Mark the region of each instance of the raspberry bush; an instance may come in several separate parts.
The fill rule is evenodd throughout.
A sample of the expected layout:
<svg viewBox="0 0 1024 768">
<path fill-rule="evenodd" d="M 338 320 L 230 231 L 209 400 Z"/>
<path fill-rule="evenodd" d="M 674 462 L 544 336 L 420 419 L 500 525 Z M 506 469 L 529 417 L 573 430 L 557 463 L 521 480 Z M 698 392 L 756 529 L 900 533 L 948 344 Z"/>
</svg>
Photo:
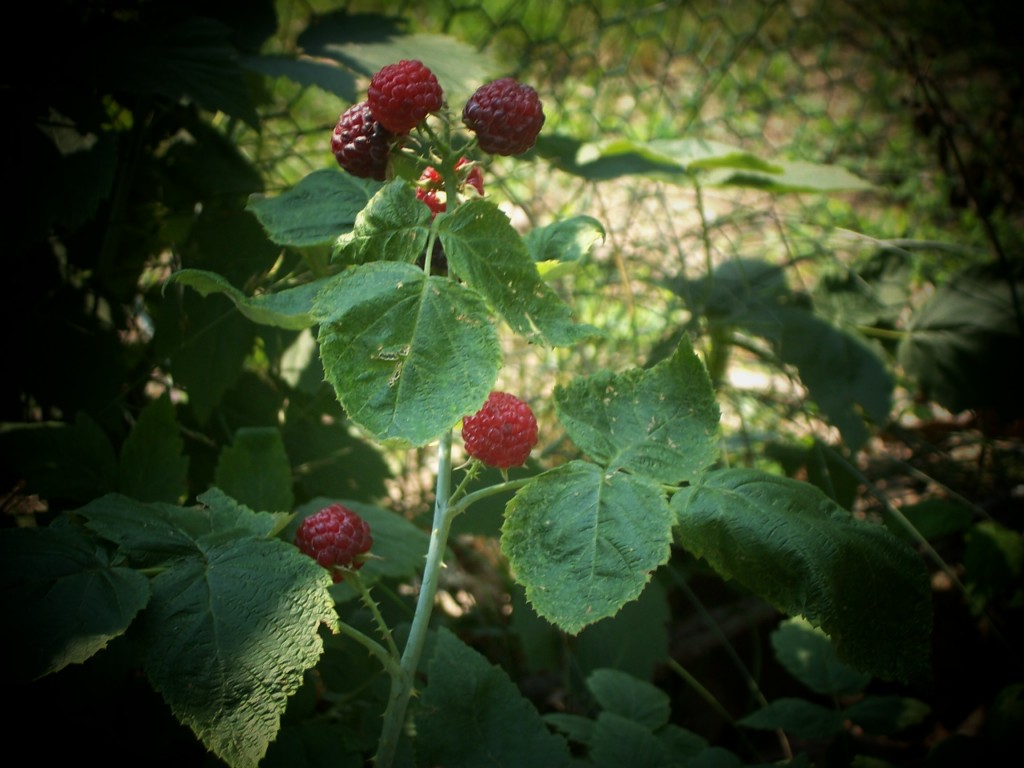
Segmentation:
<svg viewBox="0 0 1024 768">
<path fill-rule="evenodd" d="M 245 225 L 232 213 L 219 223 L 240 228 L 218 234 L 264 266 L 239 289 L 236 253 L 216 272 L 202 259 L 174 273 L 163 290 L 215 327 L 228 329 L 212 360 L 190 357 L 199 345 L 173 303 L 162 308 L 181 343 L 155 367 L 170 365 L 191 419 L 179 426 L 170 396 L 155 400 L 133 420 L 116 425 L 131 432 L 116 457 L 85 418 L 58 436 L 77 459 L 105 462 L 89 479 L 117 477 L 47 528 L 19 528 L 0 538 L 4 590 L 15 624 L 44 630 L 15 640 L 16 674 L 31 681 L 84 662 L 130 633 L 131 655 L 177 719 L 232 768 L 293 764 L 301 745 L 338 751 L 318 762 L 354 765 L 537 765 L 567 767 L 575 759 L 606 765 L 616 744 L 682 764 L 705 745 L 667 727 L 656 692 L 635 687 L 636 697 L 608 695 L 609 671 L 586 678 L 596 702 L 613 715 L 591 721 L 565 711 L 543 720 L 510 679 L 466 642 L 475 628 L 437 615 L 444 587 L 446 558 L 461 547 L 453 532 L 490 503 L 500 505 L 499 559 L 519 601 L 512 609 L 524 638 L 563 647 L 588 640 L 604 648 L 611 619 L 637 608 L 649 629 L 646 600 L 659 600 L 657 576 L 682 549 L 739 587 L 827 632 L 844 664 L 899 682 L 920 676 L 928 638 L 927 580 L 913 549 L 876 526 L 857 520 L 813 485 L 721 461 L 718 402 L 705 362 L 685 332 L 647 365 L 580 376 L 558 370 L 556 383 L 533 381 L 514 393 L 502 390 L 505 335 L 551 350 L 601 342 L 606 330 L 578 320 L 569 284 L 553 282 L 584 268 L 605 232 L 587 215 L 556 220 L 521 234 L 500 207 L 488 167 L 493 155 L 520 156 L 543 140 L 544 107 L 534 87 L 506 77 L 479 85 L 463 105 L 444 102 L 449 91 L 421 61 L 403 59 L 378 71 L 333 125 L 324 164 L 283 193 L 252 195 Z M 368 476 L 388 470 L 376 449 L 430 449 L 435 493 L 429 510 L 390 510 L 394 496 Z M 683 172 L 771 167 L 729 147 L 690 144 L 644 147 L 635 156 Z M 183 505 L 182 440 L 205 428 L 196 455 L 218 448 L 216 465 L 201 478 L 212 486 Z M 213 408 L 220 397 L 259 411 L 259 425 L 220 433 L 238 414 Z M 234 389 L 210 384 L 231 359 L 247 372 Z M 622 149 L 591 145 L 561 165 L 584 174 L 587 158 Z M 202 228 L 211 212 L 192 203 L 184 220 Z M 454 433 L 459 422 L 467 460 L 459 463 Z M 249 248 L 257 223 L 267 236 L 262 248 Z M 543 403 L 549 416 L 540 425 L 528 403 Z M 180 131 L 195 130 L 193 113 L 184 111 Z M 693 293 L 715 294 L 725 279 Z M 306 359 L 301 377 L 289 366 Z"/>
</svg>

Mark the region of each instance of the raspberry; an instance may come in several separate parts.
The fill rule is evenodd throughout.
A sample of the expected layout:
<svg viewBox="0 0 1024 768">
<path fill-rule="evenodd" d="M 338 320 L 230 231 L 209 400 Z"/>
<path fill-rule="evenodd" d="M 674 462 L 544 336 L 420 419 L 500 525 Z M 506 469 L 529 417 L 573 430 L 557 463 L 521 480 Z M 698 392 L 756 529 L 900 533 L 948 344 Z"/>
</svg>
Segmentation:
<svg viewBox="0 0 1024 768">
<path fill-rule="evenodd" d="M 446 210 L 446 203 L 438 198 L 438 189 L 434 189 L 419 187 L 416 191 L 417 198 L 424 202 L 430 208 L 433 217 Z"/>
<path fill-rule="evenodd" d="M 439 110 L 442 105 L 442 90 L 435 75 L 419 60 L 402 60 L 397 63 L 385 66 L 372 77 L 368 92 L 367 101 L 374 117 L 388 130 L 396 134 L 406 134 L 430 113 Z"/>
<path fill-rule="evenodd" d="M 366 102 L 361 102 L 354 105 L 341 114 L 332 134 L 331 149 L 339 165 L 354 176 L 381 181 L 385 180 L 391 135 L 379 122 L 374 119 Z"/>
<path fill-rule="evenodd" d="M 533 146 L 545 120 L 542 105 L 536 92 L 531 86 L 521 84 L 512 78 L 502 78 L 479 87 L 466 104 L 463 111 L 463 122 L 472 131 L 476 133 L 480 148 L 489 153 L 508 156 L 522 154 Z"/>
<path fill-rule="evenodd" d="M 373 541 L 368 523 L 352 510 L 339 504 L 335 503 L 304 519 L 295 534 L 295 543 L 299 550 L 312 557 L 322 566 L 331 571 L 334 582 L 339 582 L 344 578 L 340 568 L 360 569 L 363 563 L 359 556 L 364 554 L 371 548 Z"/>
<path fill-rule="evenodd" d="M 538 440 L 538 429 L 536 419 L 529 405 L 510 394 L 502 392 L 492 392 L 483 406 L 476 414 L 463 419 L 462 435 L 468 455 L 490 466 L 504 469 L 524 464 L 531 450 Z"/>
</svg>

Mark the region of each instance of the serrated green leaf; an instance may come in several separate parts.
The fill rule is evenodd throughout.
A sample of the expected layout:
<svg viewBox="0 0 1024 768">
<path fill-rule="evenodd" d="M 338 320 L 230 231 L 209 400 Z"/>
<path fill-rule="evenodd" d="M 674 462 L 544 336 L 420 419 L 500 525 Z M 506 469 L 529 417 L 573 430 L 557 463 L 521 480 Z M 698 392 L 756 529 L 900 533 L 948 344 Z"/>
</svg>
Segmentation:
<svg viewBox="0 0 1024 768">
<path fill-rule="evenodd" d="M 490 314 L 477 294 L 447 279 L 428 277 L 414 265 L 397 262 L 373 262 L 345 270 L 316 300 L 316 314 L 321 323 L 319 336 L 321 357 L 325 373 L 350 418 L 380 440 L 395 440 L 421 446 L 439 437 L 466 414 L 475 412 L 487 397 L 496 379 L 502 356 Z"/>
<path fill-rule="evenodd" d="M 274 197 L 251 195 L 246 208 L 255 215 L 273 241 L 281 245 L 304 246 L 332 243 L 342 234 L 351 230 L 358 214 L 380 188 L 380 183 L 355 177 L 338 169 L 324 169 L 314 170 L 292 188 Z"/>
<path fill-rule="evenodd" d="M 253 509 L 263 511 L 277 511 L 290 510 L 294 500 L 292 487 L 291 468 L 280 431 L 275 427 L 245 427 L 236 431 L 231 445 L 221 450 L 215 471 L 215 483 L 227 494 Z"/>
<path fill-rule="evenodd" d="M 930 498 L 920 502 L 901 506 L 899 511 L 918 534 L 928 540 L 932 540 L 964 531 L 970 526 L 974 515 L 972 509 L 964 503 L 944 498 Z M 912 540 L 915 538 L 905 526 L 890 514 L 883 513 L 885 524 L 895 535 Z"/>
<path fill-rule="evenodd" d="M 310 314 L 315 295 L 323 287 L 320 280 L 275 292 L 249 297 L 235 287 L 225 278 L 217 273 L 196 269 L 183 269 L 171 274 L 167 280 L 167 284 L 175 282 L 190 286 L 205 297 L 214 294 L 222 294 L 231 300 L 243 315 L 253 322 L 291 330 L 301 330 L 312 326 L 314 322 Z"/>
<path fill-rule="evenodd" d="M 653 731 L 657 730 L 668 723 L 671 712 L 671 703 L 667 693 L 648 682 L 621 671 L 613 669 L 599 669 L 590 674 L 585 681 L 587 687 L 603 711 L 610 712 L 628 719 Z"/>
<path fill-rule="evenodd" d="M 304 55 L 262 54 L 242 57 L 240 61 L 241 65 L 251 71 L 274 78 L 284 77 L 300 85 L 317 87 L 340 98 L 349 103 L 354 103 L 359 100 L 359 93 L 354 74 L 331 60 Z"/>
<path fill-rule="evenodd" d="M 953 412 L 974 408 L 992 409 L 1007 416 L 1023 413 L 1018 379 L 1006 374 L 1006 360 L 1024 359 L 1024 341 L 1013 295 L 1024 293 L 1024 281 L 1018 276 L 1011 279 L 990 268 L 972 268 L 954 276 L 936 289 L 931 298 L 915 311 L 899 349 L 899 362 L 925 395 Z"/>
<path fill-rule="evenodd" d="M 384 261 L 415 262 L 424 252 L 428 239 L 431 223 L 430 209 L 417 198 L 411 186 L 404 180 L 396 179 L 379 190 L 356 216 L 352 231 L 341 236 L 336 243 L 335 259 L 357 264 L 372 261 Z"/>
<path fill-rule="evenodd" d="M 121 448 L 118 487 L 119 492 L 141 501 L 160 501 L 172 503 L 179 502 L 187 490 L 188 458 L 183 454 L 184 442 L 180 435 L 173 407 L 168 396 L 162 396 L 148 404 L 141 412 L 131 432 Z"/>
<path fill-rule="evenodd" d="M 611 471 L 623 470 L 669 484 L 691 481 L 716 459 L 719 411 L 708 374 L 685 338 L 671 358 L 648 369 L 632 369 L 620 374 L 604 371 L 585 378 L 577 378 L 565 386 L 556 387 L 554 394 L 557 416 L 571 439 L 588 455 Z"/>
<path fill-rule="evenodd" d="M 598 243 L 604 240 L 606 233 L 600 222 L 590 216 L 576 216 L 532 229 L 522 238 L 532 259 L 537 263 L 539 272 L 545 280 L 551 280 L 574 271 Z"/>
<path fill-rule="evenodd" d="M 671 537 L 672 515 L 659 485 L 647 479 L 622 473 L 606 474 L 594 464 L 576 460 L 542 474 L 520 489 L 507 506 L 500 545 L 536 612 L 572 635 L 590 624 L 617 613 L 622 606 L 640 595 L 654 570 L 668 560 Z"/>
<path fill-rule="evenodd" d="M 888 736 L 923 722 L 931 708 L 925 703 L 917 699 L 892 695 L 869 695 L 852 704 L 844 710 L 845 717 L 871 734 L 881 736 Z"/>
<path fill-rule="evenodd" d="M 852 669 L 839 661 L 832 643 L 822 631 L 810 625 L 804 618 L 794 618 L 781 623 L 771 636 L 771 642 L 777 659 L 790 674 L 814 692 L 833 696 L 852 695 L 864 689 L 872 678 L 869 674 Z"/>
<path fill-rule="evenodd" d="M 145 671 L 153 687 L 162 695 L 178 719 L 190 727 L 206 746 L 234 768 L 255 768 L 276 733 L 289 697 L 299 688 L 305 671 L 315 665 L 323 651 L 318 626 L 337 627 L 337 617 L 327 589 L 330 579 L 326 571 L 291 545 L 275 539 L 242 537 L 199 546 L 195 556 L 177 561 L 151 581 L 153 596 L 139 627 Z"/>
<path fill-rule="evenodd" d="M 760 730 L 783 730 L 797 738 L 806 739 L 828 739 L 843 731 L 844 712 L 824 707 L 806 700 L 793 698 L 781 698 L 739 720 L 739 725 Z"/>
<path fill-rule="evenodd" d="M 676 764 L 673 760 L 666 745 L 646 727 L 622 716 L 609 712 L 601 712 L 596 719 L 589 752 L 589 756 L 595 768 L 621 768 L 626 765 L 632 768 L 673 768 Z"/>
<path fill-rule="evenodd" d="M 928 574 L 914 550 L 880 526 L 855 519 L 812 485 L 754 470 L 732 469 L 707 472 L 699 484 L 679 490 L 670 503 L 677 516 L 676 540 L 696 556 L 704 558 L 722 577 L 733 579 L 785 613 L 803 616 L 829 634 L 841 661 L 881 677 L 907 681 L 927 678 L 930 673 L 930 639 L 932 611 Z"/>
<path fill-rule="evenodd" d="M 111 565 L 105 552 L 77 526 L 62 528 L 17 528 L 0 531 L 0 594 L 3 614 L 10 629 L 5 640 L 7 651 L 18 662 L 9 666 L 8 673 L 18 680 L 31 680 L 60 670 L 70 664 L 81 663 L 105 647 L 110 640 L 124 633 L 150 597 L 148 579 L 132 569 Z"/>
<path fill-rule="evenodd" d="M 595 327 L 575 323 L 570 307 L 543 280 L 521 237 L 512 226 L 506 215 L 491 202 L 477 197 L 468 201 L 439 221 L 439 235 L 451 269 L 496 310 L 516 333 L 551 346 L 569 345 L 597 334 Z"/>
<path fill-rule="evenodd" d="M 533 705 L 523 697 L 505 672 L 465 645 L 449 631 L 442 629 L 438 633 L 433 656 L 428 667 L 429 684 L 420 700 L 416 717 L 417 752 L 424 764 L 471 768 L 481 766 L 569 766 L 569 753 L 565 740 L 548 730 Z"/>
<path fill-rule="evenodd" d="M 83 519 L 89 529 L 120 547 L 120 554 L 139 566 L 153 566 L 172 560 L 195 555 L 198 542 L 227 534 L 263 537 L 271 535 L 281 524 L 280 516 L 262 512 L 256 513 L 227 496 L 218 489 L 210 489 L 198 497 L 200 506 L 184 507 L 160 503 L 143 503 L 118 494 L 108 494 L 74 511 L 73 516 Z"/>
</svg>

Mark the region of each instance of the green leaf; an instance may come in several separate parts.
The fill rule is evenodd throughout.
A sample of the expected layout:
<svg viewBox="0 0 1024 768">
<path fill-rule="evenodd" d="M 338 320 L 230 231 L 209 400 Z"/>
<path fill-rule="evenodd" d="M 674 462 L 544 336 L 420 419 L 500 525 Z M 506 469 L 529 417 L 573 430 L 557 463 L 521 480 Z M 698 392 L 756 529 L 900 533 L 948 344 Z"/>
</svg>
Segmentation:
<svg viewBox="0 0 1024 768">
<path fill-rule="evenodd" d="M 31 680 L 60 670 L 70 664 L 81 663 L 105 647 L 110 640 L 124 633 L 150 597 L 148 580 L 136 571 L 111 565 L 105 552 L 78 527 L 60 528 L 17 528 L 0 531 L 0 591 L 4 620 L 13 631 L 6 634 L 5 647 L 15 662 L 9 665 L 7 673 L 17 680 Z"/>
<path fill-rule="evenodd" d="M 167 24 L 119 23 L 118 34 L 97 49 L 99 59 L 95 63 L 103 87 L 115 91 L 158 95 L 175 103 L 186 96 L 211 112 L 221 111 L 243 120 L 256 130 L 260 121 L 242 70 L 237 61 L 237 52 L 230 43 L 231 29 L 212 19 L 195 15 Z"/>
<path fill-rule="evenodd" d="M 615 615 L 623 605 L 639 596 L 656 568 L 668 560 L 671 537 L 672 515 L 659 486 L 646 478 L 618 473 L 606 474 L 594 464 L 577 461 L 566 464 L 542 474 L 520 489 L 507 506 L 500 544 L 536 612 L 572 635 L 600 619 Z"/>
<path fill-rule="evenodd" d="M 232 444 L 221 451 L 215 471 L 215 482 L 226 493 L 252 509 L 267 511 L 283 511 L 292 509 L 293 499 L 291 467 L 284 445 L 280 430 L 274 427 L 246 427 L 236 431 Z"/>
<path fill-rule="evenodd" d="M 251 768 L 259 763 L 276 733 L 289 697 L 299 688 L 305 671 L 315 665 L 323 651 L 318 625 L 337 626 L 337 617 L 327 589 L 330 580 L 326 571 L 291 545 L 278 540 L 244 536 L 218 539 L 208 544 L 198 542 L 195 556 L 177 561 L 151 581 L 153 596 L 142 620 L 140 638 L 146 675 L 180 721 L 189 726 L 206 746 L 234 768 Z"/>
<path fill-rule="evenodd" d="M 196 542 L 214 539 L 224 534 L 268 537 L 281 527 L 282 516 L 268 513 L 256 513 L 231 499 L 218 489 L 211 489 L 197 497 L 201 505 L 190 507 L 182 507 L 159 503 L 144 503 L 116 494 L 108 494 L 71 513 L 85 520 L 88 528 L 104 538 L 118 545 L 121 555 L 139 566 L 154 566 L 173 560 L 195 556 L 197 550 Z"/>
<path fill-rule="evenodd" d="M 879 736 L 887 736 L 919 724 L 925 720 L 931 708 L 925 703 L 917 699 L 891 695 L 870 695 L 852 704 L 844 710 L 844 716 L 871 734 Z"/>
<path fill-rule="evenodd" d="M 170 348 L 171 370 L 176 385 L 183 387 L 188 395 L 188 403 L 200 424 L 205 424 L 227 391 L 241 375 L 245 361 L 255 342 L 256 334 L 254 325 L 224 300 L 216 297 L 206 300 L 186 293 L 182 297 L 180 310 L 175 303 L 166 316 L 160 318 L 157 326 L 168 333 L 162 345 Z"/>
<path fill-rule="evenodd" d="M 313 171 L 288 191 L 270 198 L 255 194 L 249 198 L 247 209 L 255 215 L 273 241 L 281 245 L 308 246 L 334 242 L 339 235 L 351 230 L 357 216 L 380 187 L 380 183 L 355 177 L 338 169 L 326 168 Z"/>
<path fill-rule="evenodd" d="M 429 208 L 418 200 L 411 186 L 404 180 L 398 179 L 387 184 L 373 196 L 363 210 L 357 214 L 352 231 L 343 235 L 338 239 L 335 251 L 335 259 L 342 258 L 349 263 L 363 263 L 371 261 L 387 261 L 414 262 L 424 253 L 431 225 L 431 216 Z"/>
<path fill-rule="evenodd" d="M 73 424 L 50 422 L 31 424 L 5 424 L 0 427 L 0 449 L 7 469 L 26 479 L 25 491 L 53 500 L 58 499 L 83 502 L 116 489 L 118 469 L 116 453 L 109 439 L 100 426 L 85 411 L 78 411 Z"/>
<path fill-rule="evenodd" d="M 629 719 L 610 712 L 601 712 L 597 717 L 588 755 L 596 768 L 621 768 L 626 765 L 632 768 L 673 768 L 676 764 L 672 759 L 666 744 L 652 733 L 650 729 Z"/>
<path fill-rule="evenodd" d="M 777 352 L 782 362 L 797 367 L 801 381 L 807 388 L 811 397 L 827 416 L 829 421 L 839 429 L 847 446 L 855 452 L 870 436 L 864 421 L 876 425 L 884 424 L 890 413 L 894 380 L 877 352 L 858 337 L 833 326 L 800 307 L 780 307 L 775 310 L 781 326 Z"/>
<path fill-rule="evenodd" d="M 803 616 L 829 634 L 841 661 L 881 677 L 909 681 L 928 677 L 932 607 L 928 574 L 914 550 L 882 527 L 857 520 L 811 485 L 754 470 L 731 469 L 708 472 L 699 484 L 678 491 L 670 503 L 678 518 L 677 541 L 694 555 L 704 558 L 723 577 L 735 580 L 783 612 Z"/>
<path fill-rule="evenodd" d="M 632 167 L 632 173 L 642 173 L 661 168 L 688 173 L 698 169 L 727 168 L 770 173 L 777 173 L 781 170 L 777 164 L 770 163 L 740 148 L 719 142 L 701 139 L 659 139 L 643 142 L 626 139 L 615 139 L 594 144 L 584 144 L 579 148 L 576 161 L 582 168 L 594 163 L 616 161 L 622 171 Z M 632 166 L 622 161 L 631 162 Z"/>
<path fill-rule="evenodd" d="M 899 511 L 920 535 L 930 541 L 967 530 L 972 522 L 974 514 L 970 507 L 960 502 L 944 498 L 930 498 L 917 503 L 900 506 Z M 888 513 L 883 513 L 885 525 L 896 535 L 911 540 L 915 539 L 904 525 Z"/>
<path fill-rule="evenodd" d="M 532 259 L 537 263 L 540 274 L 548 281 L 574 271 L 598 243 L 604 240 L 606 233 L 600 222 L 590 216 L 576 216 L 532 229 L 522 238 Z"/>
<path fill-rule="evenodd" d="M 350 103 L 354 103 L 360 99 L 355 77 L 352 72 L 327 59 L 315 58 L 305 55 L 262 54 L 242 57 L 239 62 L 248 70 L 274 78 L 284 77 L 302 86 L 315 86 Z"/>
<path fill-rule="evenodd" d="M 806 700 L 793 698 L 781 698 L 739 720 L 740 725 L 760 730 L 783 730 L 800 739 L 828 739 L 843 731 L 844 713 L 834 709 L 830 709 Z"/>
<path fill-rule="evenodd" d="M 442 629 L 438 634 L 428 672 L 429 683 L 421 699 L 416 718 L 418 755 L 426 765 L 443 765 L 447 768 L 475 768 L 480 765 L 499 766 L 569 766 L 569 753 L 565 740 L 549 732 L 533 705 L 521 695 L 506 673 L 457 639 L 450 631 Z"/>
<path fill-rule="evenodd" d="M 610 669 L 599 669 L 590 674 L 586 681 L 587 687 L 602 710 L 624 717 L 652 731 L 657 730 L 668 723 L 672 711 L 668 694 L 650 683 L 618 670 Z"/>
<path fill-rule="evenodd" d="M 770 637 L 777 659 L 790 674 L 814 692 L 834 696 L 852 695 L 864 689 L 872 678 L 869 674 L 852 669 L 838 660 L 834 647 L 828 638 L 820 629 L 813 627 L 804 619 L 796 618 L 782 622 Z"/>
<path fill-rule="evenodd" d="M 490 201 L 478 198 L 470 200 L 439 220 L 439 235 L 451 269 L 473 289 L 482 295 L 516 333 L 551 346 L 569 345 L 599 333 L 593 327 L 574 323 L 570 307 L 543 280 L 521 237 L 512 226 L 505 214 Z"/>
<path fill-rule="evenodd" d="M 300 330 L 312 326 L 314 322 L 310 314 L 314 297 L 323 286 L 322 281 L 316 281 L 275 292 L 248 297 L 225 278 L 217 273 L 196 269 L 183 269 L 171 274 L 166 283 L 178 282 L 192 287 L 204 297 L 214 294 L 222 294 L 231 300 L 243 315 L 253 322 L 291 330 Z"/>
<path fill-rule="evenodd" d="M 175 503 L 181 501 L 187 489 L 188 459 L 183 453 L 184 444 L 170 399 L 165 395 L 151 402 L 142 410 L 136 423 L 122 447 L 120 458 L 118 491 L 141 501 L 160 501 Z"/>
<path fill-rule="evenodd" d="M 345 270 L 316 300 L 316 314 L 321 323 L 319 336 L 321 357 L 326 376 L 351 419 L 379 439 L 403 441 L 421 446 L 439 437 L 466 414 L 474 413 L 486 399 L 497 377 L 501 359 L 498 337 L 487 308 L 475 293 L 448 279 L 427 276 L 414 265 L 396 262 L 373 262 Z"/>
<path fill-rule="evenodd" d="M 956 275 L 937 287 L 933 295 L 913 315 L 899 349 L 899 360 L 906 372 L 917 384 L 923 394 L 953 412 L 974 408 L 992 409 L 1008 417 L 1024 413 L 1018 379 L 1006 373 L 1006 360 L 1024 359 L 1024 339 L 1015 307 L 1014 288 L 1018 296 L 1024 293 L 1024 282 L 1018 275 L 1010 279 L 993 268 L 973 268 Z"/>
<path fill-rule="evenodd" d="M 709 174 L 707 180 L 708 185 L 750 187 L 777 194 L 788 193 L 823 193 L 843 191 L 864 191 L 873 189 L 873 185 L 869 182 L 841 167 L 796 160 L 792 161 L 776 161 L 778 172 L 766 172 L 754 170 L 720 169 Z"/>
<path fill-rule="evenodd" d="M 625 605 L 615 616 L 606 618 L 587 627 L 577 636 L 573 650 L 573 658 L 581 674 L 601 668 L 613 668 L 641 679 L 650 679 L 659 665 L 664 663 L 668 653 L 670 612 L 665 591 L 657 579 L 652 579 L 637 599 Z M 551 625 L 542 622 L 549 630 Z"/>
<path fill-rule="evenodd" d="M 717 458 L 717 434 L 719 411 L 708 375 L 685 338 L 671 358 L 648 369 L 632 369 L 620 374 L 603 371 L 586 378 L 577 378 L 565 386 L 556 387 L 554 395 L 558 417 L 570 437 L 582 450 L 611 471 L 623 470 L 669 484 L 691 481 Z"/>
<path fill-rule="evenodd" d="M 564 735 L 570 741 L 585 745 L 591 742 L 596 724 L 591 718 L 560 712 L 550 712 L 543 715 L 544 722 Z"/>
<path fill-rule="evenodd" d="M 971 593 L 986 601 L 1009 596 L 1012 604 L 1018 604 L 1022 596 L 1022 576 L 1024 572 L 1024 539 L 1020 531 L 1005 526 L 995 521 L 982 521 L 972 527 L 965 537 L 966 549 L 963 560 L 966 571 L 966 582 Z"/>
</svg>

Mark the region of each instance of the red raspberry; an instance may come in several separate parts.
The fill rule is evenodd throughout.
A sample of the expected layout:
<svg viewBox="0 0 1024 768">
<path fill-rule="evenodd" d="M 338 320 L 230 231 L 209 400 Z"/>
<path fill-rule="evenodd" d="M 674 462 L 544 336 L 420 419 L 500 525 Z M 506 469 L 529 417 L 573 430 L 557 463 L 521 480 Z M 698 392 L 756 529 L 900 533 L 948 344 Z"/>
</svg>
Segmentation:
<svg viewBox="0 0 1024 768">
<path fill-rule="evenodd" d="M 463 122 L 472 131 L 476 133 L 480 148 L 489 153 L 508 156 L 522 154 L 533 146 L 545 120 L 542 105 L 536 92 L 531 86 L 521 84 L 512 78 L 501 78 L 480 87 L 470 98 L 463 109 Z"/>
<path fill-rule="evenodd" d="M 366 102 L 361 102 L 354 105 L 341 114 L 332 134 L 331 148 L 339 165 L 354 176 L 365 178 L 371 178 L 381 181 L 385 180 L 391 135 L 380 123 L 374 120 Z"/>
<path fill-rule="evenodd" d="M 386 129 L 396 134 L 406 134 L 429 114 L 440 109 L 444 100 L 441 87 L 432 71 L 417 60 L 402 60 L 397 63 L 385 66 L 372 77 L 368 92 L 367 101 L 374 116 Z"/>
<path fill-rule="evenodd" d="M 295 534 L 295 543 L 299 550 L 312 557 L 322 566 L 330 570 L 335 584 L 343 579 L 341 568 L 360 569 L 363 563 L 359 556 L 365 554 L 372 547 L 373 541 L 368 523 L 352 510 L 339 504 L 335 503 L 304 519 Z"/>
<path fill-rule="evenodd" d="M 468 455 L 490 466 L 503 469 L 524 464 L 531 450 L 538 440 L 538 426 L 534 415 L 529 405 L 510 394 L 502 392 L 492 392 L 482 408 L 476 414 L 463 419 L 462 435 Z"/>
</svg>

